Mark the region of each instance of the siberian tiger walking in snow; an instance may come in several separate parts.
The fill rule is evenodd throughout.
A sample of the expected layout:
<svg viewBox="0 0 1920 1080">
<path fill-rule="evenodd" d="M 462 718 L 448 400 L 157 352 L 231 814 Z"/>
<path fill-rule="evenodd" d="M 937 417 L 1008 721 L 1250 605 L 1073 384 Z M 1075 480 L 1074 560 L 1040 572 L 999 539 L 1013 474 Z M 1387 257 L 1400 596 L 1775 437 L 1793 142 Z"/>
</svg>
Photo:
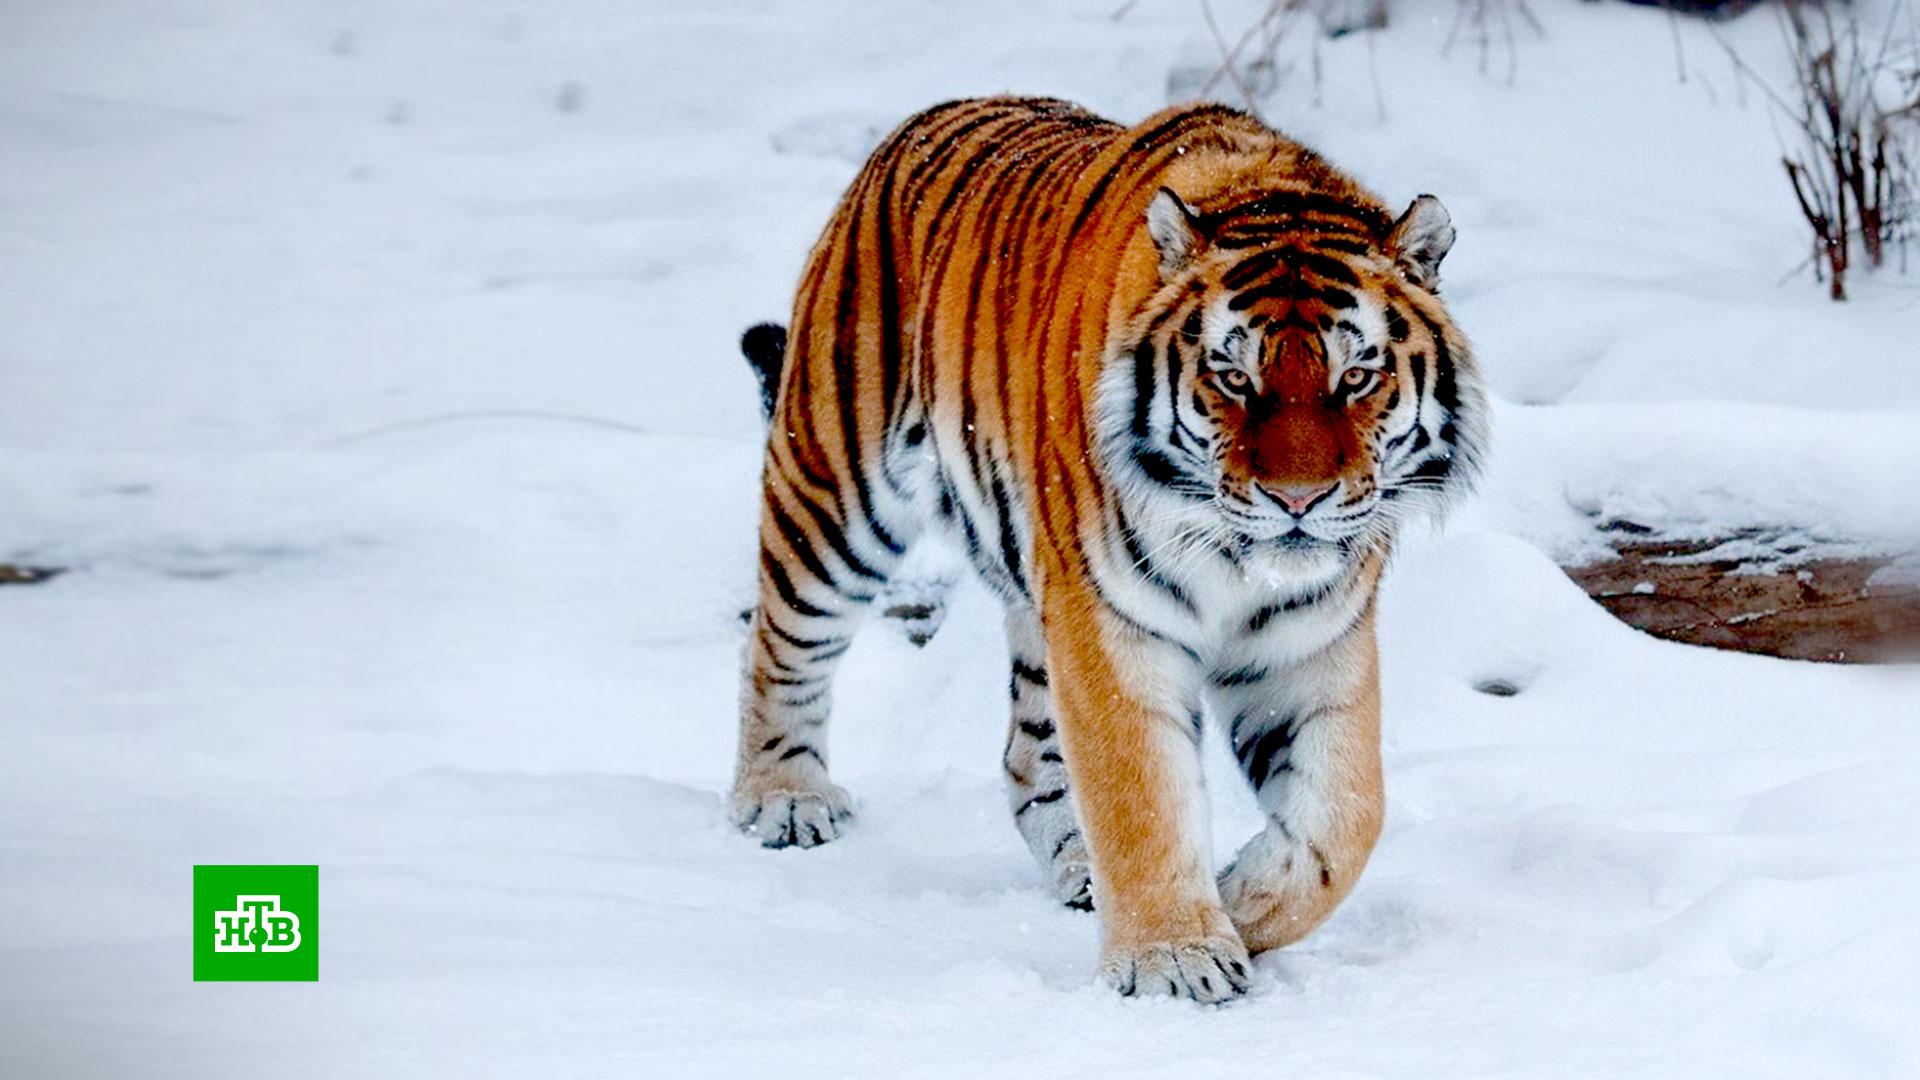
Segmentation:
<svg viewBox="0 0 1920 1080">
<path fill-rule="evenodd" d="M 923 530 L 949 530 L 1005 605 L 1013 700 L 1005 760 L 1016 824 L 1063 901 L 1099 911 L 1105 977 L 1123 993 L 1168 993 L 1219 1002 L 1245 990 L 1247 953 L 1290 944 L 1319 924 L 1354 885 L 1379 834 L 1383 813 L 1374 596 L 1400 524 L 1438 510 L 1472 478 L 1483 452 L 1487 407 L 1468 344 L 1437 295 L 1437 272 L 1455 233 L 1439 201 L 1422 195 L 1400 216 L 1314 153 L 1237 111 L 1212 104 L 1169 109 L 1130 129 L 1054 100 L 1001 98 L 951 102 L 914 116 L 883 141 L 844 196 L 806 265 L 787 335 L 769 326 L 748 333 L 748 354 L 770 378 L 758 600 L 750 625 L 732 819 L 770 846 L 825 844 L 844 828 L 850 800 L 829 778 L 825 740 L 831 675 L 861 613 Z M 1203 711 L 1217 717 L 1268 821 L 1216 880 L 1210 861 L 1197 753 Z"/>
</svg>

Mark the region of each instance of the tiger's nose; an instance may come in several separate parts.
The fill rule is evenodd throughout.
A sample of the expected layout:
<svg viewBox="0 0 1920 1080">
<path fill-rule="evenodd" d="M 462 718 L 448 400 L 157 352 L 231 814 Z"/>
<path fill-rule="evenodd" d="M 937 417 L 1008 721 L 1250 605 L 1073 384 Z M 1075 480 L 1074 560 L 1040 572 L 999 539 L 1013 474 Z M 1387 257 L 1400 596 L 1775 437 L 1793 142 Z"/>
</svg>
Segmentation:
<svg viewBox="0 0 1920 1080">
<path fill-rule="evenodd" d="M 1339 481 L 1321 486 L 1310 484 L 1306 485 L 1260 484 L 1258 489 L 1271 500 L 1277 503 L 1292 516 L 1296 518 L 1304 517 L 1311 509 L 1329 496 L 1339 485 Z"/>
</svg>

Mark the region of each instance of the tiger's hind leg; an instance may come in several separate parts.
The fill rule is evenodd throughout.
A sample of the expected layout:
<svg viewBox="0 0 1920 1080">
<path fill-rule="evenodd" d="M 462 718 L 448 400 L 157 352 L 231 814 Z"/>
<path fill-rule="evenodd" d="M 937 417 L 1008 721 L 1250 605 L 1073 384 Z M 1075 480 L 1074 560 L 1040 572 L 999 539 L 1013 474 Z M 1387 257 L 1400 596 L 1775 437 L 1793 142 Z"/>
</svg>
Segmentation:
<svg viewBox="0 0 1920 1080">
<path fill-rule="evenodd" d="M 762 518 L 759 595 L 751 620 L 741 703 L 741 724 L 736 773 L 729 809 L 733 823 L 768 847 L 813 847 L 837 838 L 851 813 L 851 799 L 828 775 L 826 736 L 833 674 L 866 608 L 880 591 L 898 558 L 900 542 L 856 544 L 828 510 L 801 484 L 776 482 L 776 461 L 770 460 Z"/>
<path fill-rule="evenodd" d="M 1070 907 L 1089 911 L 1093 906 L 1089 857 L 1070 793 L 1067 773 L 1060 749 L 1048 681 L 1044 641 L 1037 613 L 1028 606 L 1011 606 L 1006 621 L 1011 667 L 1010 687 L 1011 717 L 1004 763 L 1015 823 L 1061 902 Z"/>
</svg>

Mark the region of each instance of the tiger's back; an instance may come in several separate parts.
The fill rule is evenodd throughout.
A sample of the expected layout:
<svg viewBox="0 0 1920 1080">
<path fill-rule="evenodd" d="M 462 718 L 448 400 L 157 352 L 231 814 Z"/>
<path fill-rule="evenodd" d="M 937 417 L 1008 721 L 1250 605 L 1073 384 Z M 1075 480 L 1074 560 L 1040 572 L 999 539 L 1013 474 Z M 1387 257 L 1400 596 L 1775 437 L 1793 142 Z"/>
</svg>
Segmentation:
<svg viewBox="0 0 1920 1080">
<path fill-rule="evenodd" d="M 1091 166 L 1126 130 L 1063 102 L 1021 99 L 952 102 L 909 119 L 878 148 L 839 206 L 808 262 L 795 303 L 788 363 L 777 400 L 767 464 L 769 472 L 834 489 L 844 528 L 893 555 L 932 513 L 957 526 L 977 567 L 1002 594 L 1026 590 L 1023 548 L 1011 504 L 1024 490 L 1034 452 L 1043 326 L 1057 289 L 1047 285 L 1064 258 L 1072 220 L 1063 208 Z"/>
</svg>

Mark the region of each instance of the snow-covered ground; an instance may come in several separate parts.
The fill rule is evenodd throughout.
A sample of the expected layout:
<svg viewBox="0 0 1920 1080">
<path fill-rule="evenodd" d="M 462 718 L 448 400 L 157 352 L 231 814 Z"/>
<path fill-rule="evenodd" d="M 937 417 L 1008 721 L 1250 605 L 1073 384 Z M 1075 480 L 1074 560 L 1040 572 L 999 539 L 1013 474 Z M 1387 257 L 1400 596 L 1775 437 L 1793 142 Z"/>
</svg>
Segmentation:
<svg viewBox="0 0 1920 1080">
<path fill-rule="evenodd" d="M 783 310 L 808 243 L 877 133 L 916 107 L 965 93 L 1050 92 L 1129 119 L 1165 104 L 1169 76 L 1215 55 L 1197 9 L 1183 0 L 1035 5 L 1019 0 L 641 2 L 101 0 L 0 6 L 0 561 L 75 568 L 47 586 L 0 588 L 0 1077 L 1120 1076 L 1910 1078 L 1920 1074 L 1919 682 L 1912 671 L 1795 664 L 1658 643 L 1609 620 L 1553 564 L 1593 550 L 1592 521 L 1618 515 L 1680 531 L 1765 524 L 1888 547 L 1908 536 L 1920 477 L 1920 277 L 1857 279 L 1849 306 L 1786 274 L 1805 253 L 1766 109 L 1697 25 L 1675 29 L 1656 11 L 1534 0 L 1546 37 L 1520 30 L 1515 83 L 1447 39 L 1452 3 L 1404 0 L 1391 30 L 1321 44 L 1319 102 L 1301 66 L 1265 111 L 1398 202 L 1433 190 L 1461 227 L 1447 285 L 1501 400 L 1487 490 L 1441 534 L 1414 538 L 1391 578 L 1384 609 L 1389 827 L 1354 897 L 1308 942 L 1258 961 L 1256 996 L 1224 1009 L 1118 998 L 1094 983 L 1095 922 L 1053 904 L 1008 820 L 997 774 L 1005 661 L 992 602 L 971 585 L 925 650 L 874 624 L 842 670 L 833 755 L 864 813 L 846 840 L 814 852 L 764 852 L 724 826 L 742 609 L 750 595 L 759 420 L 737 330 Z M 190 866 L 250 862 L 319 863 L 324 930 L 319 984 L 192 984 Z M 1213 786 L 1222 854 L 1258 821 L 1226 766 Z M 1780 69 L 1766 13 L 1726 30 L 1763 73 Z M 1223 26 L 1245 25 L 1253 2 L 1216 4 Z"/>
</svg>

